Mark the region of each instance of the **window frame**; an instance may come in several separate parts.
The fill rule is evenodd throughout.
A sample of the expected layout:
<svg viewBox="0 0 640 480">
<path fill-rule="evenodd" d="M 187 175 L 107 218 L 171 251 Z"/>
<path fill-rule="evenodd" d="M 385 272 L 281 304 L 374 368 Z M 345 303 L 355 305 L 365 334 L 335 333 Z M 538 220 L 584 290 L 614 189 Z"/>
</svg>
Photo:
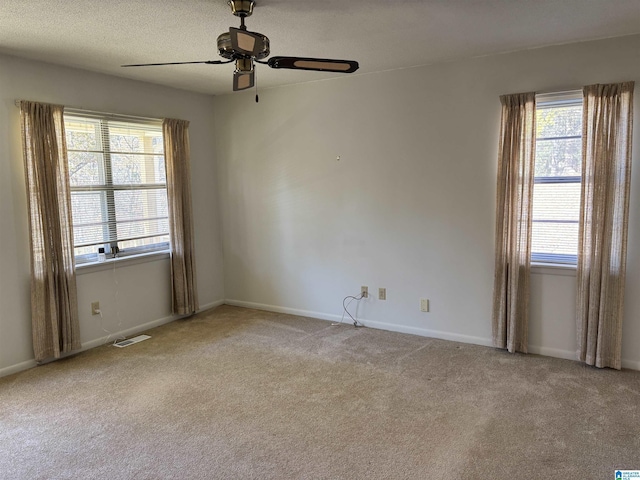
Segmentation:
<svg viewBox="0 0 640 480">
<path fill-rule="evenodd" d="M 583 104 L 583 97 L 581 89 L 576 91 L 556 92 L 536 95 L 536 115 L 539 108 L 550 108 L 574 105 Z M 566 268 L 575 268 L 577 264 L 578 250 L 574 255 L 537 252 L 532 251 L 530 256 L 531 264 L 541 266 L 554 266 Z M 539 184 L 582 184 L 582 175 L 575 176 L 534 176 L 534 185 Z M 578 136 L 546 137 L 538 137 L 538 131 L 536 125 L 536 148 L 539 141 L 570 139 L 582 139 L 582 134 Z M 579 220 L 575 221 L 571 220 L 553 220 L 548 223 L 579 223 Z M 545 220 L 534 220 L 532 217 L 532 228 L 534 223 L 545 223 Z M 535 205 L 535 193 L 532 200 Z"/>
<path fill-rule="evenodd" d="M 102 246 L 105 250 L 105 259 L 110 262 L 154 254 L 170 254 L 171 246 L 170 240 L 142 246 L 122 248 L 118 245 L 124 242 L 157 236 L 170 236 L 169 228 L 164 234 L 147 235 L 140 237 L 118 239 L 116 225 L 123 222 L 117 220 L 115 206 L 115 191 L 130 191 L 163 190 L 168 195 L 166 175 L 163 183 L 121 185 L 113 183 L 110 138 L 108 121 L 112 121 L 127 124 L 132 126 L 157 127 L 159 133 L 163 139 L 162 119 L 155 119 L 94 112 L 76 109 L 65 109 L 63 121 L 67 124 L 67 117 L 74 119 L 99 121 L 99 139 L 101 150 L 92 153 L 101 153 L 102 161 L 98 166 L 103 184 L 97 185 L 69 186 L 70 193 L 79 192 L 103 192 L 100 201 L 100 207 L 107 219 L 103 224 L 103 229 L 109 229 L 108 237 L 115 240 L 76 244 L 74 236 L 74 250 L 79 246 L 95 246 L 97 252 L 74 255 L 76 266 L 82 267 L 100 264 L 97 250 Z M 69 148 L 67 144 L 67 152 L 84 151 Z M 163 151 L 162 155 L 165 162 L 166 173 L 166 159 Z M 72 214 L 72 226 L 76 226 Z M 166 218 L 162 216 L 150 220 Z"/>
</svg>

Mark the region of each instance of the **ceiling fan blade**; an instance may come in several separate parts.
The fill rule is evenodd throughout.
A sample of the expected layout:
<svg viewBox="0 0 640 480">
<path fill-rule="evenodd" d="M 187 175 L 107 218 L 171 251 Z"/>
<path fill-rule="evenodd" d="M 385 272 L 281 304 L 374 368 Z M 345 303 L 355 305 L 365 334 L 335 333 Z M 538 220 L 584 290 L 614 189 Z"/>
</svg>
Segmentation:
<svg viewBox="0 0 640 480">
<path fill-rule="evenodd" d="M 323 71 L 343 73 L 351 73 L 356 71 L 359 67 L 358 61 L 346 60 L 324 59 L 313 58 L 291 57 L 277 56 L 269 59 L 267 63 L 272 68 L 295 69 L 317 71 Z"/>
<path fill-rule="evenodd" d="M 235 52 L 253 57 L 257 56 L 262 51 L 264 42 L 264 36 L 259 34 L 237 28 L 230 27 L 229 31 L 231 44 L 232 48 Z"/>
<path fill-rule="evenodd" d="M 235 71 L 233 78 L 233 91 L 239 91 L 248 89 L 252 88 L 255 84 L 255 78 L 254 71 L 245 72 L 239 71 Z"/>
<path fill-rule="evenodd" d="M 233 60 L 226 61 L 214 60 L 212 61 L 204 61 L 182 62 L 176 62 L 160 63 L 138 64 L 133 64 L 121 65 L 121 67 L 130 67 L 153 66 L 177 65 L 188 64 L 222 64 L 229 63 Z"/>
</svg>

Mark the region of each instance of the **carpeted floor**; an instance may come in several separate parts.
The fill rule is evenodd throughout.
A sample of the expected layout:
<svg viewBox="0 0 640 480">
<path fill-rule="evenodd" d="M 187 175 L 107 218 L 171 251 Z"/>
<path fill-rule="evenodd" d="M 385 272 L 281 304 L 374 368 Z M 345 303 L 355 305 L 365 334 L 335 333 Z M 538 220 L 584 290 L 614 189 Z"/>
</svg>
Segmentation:
<svg viewBox="0 0 640 480">
<path fill-rule="evenodd" d="M 614 469 L 640 469 L 640 372 L 599 370 L 570 361 L 534 356 L 513 355 L 489 348 L 351 326 L 332 326 L 325 321 L 225 306 L 150 331 L 151 339 L 123 349 L 106 346 L 87 351 L 74 357 L 0 379 L 0 479 L 447 479 L 614 479 Z"/>
</svg>

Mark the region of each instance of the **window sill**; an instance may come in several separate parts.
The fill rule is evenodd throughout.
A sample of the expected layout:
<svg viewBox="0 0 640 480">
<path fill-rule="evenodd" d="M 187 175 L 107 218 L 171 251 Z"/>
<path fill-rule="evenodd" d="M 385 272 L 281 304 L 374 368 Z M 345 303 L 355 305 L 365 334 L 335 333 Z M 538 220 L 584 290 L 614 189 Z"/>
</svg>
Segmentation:
<svg viewBox="0 0 640 480">
<path fill-rule="evenodd" d="M 81 265 L 76 265 L 76 275 L 80 275 L 117 268 L 123 266 L 128 266 L 167 259 L 171 256 L 169 251 L 162 251 L 160 252 L 153 252 L 112 259 L 107 259 L 103 262 L 86 263 Z"/>
<path fill-rule="evenodd" d="M 575 265 L 559 264 L 544 263 L 532 262 L 531 267 L 531 274 L 548 275 L 571 276 L 576 276 L 576 271 L 577 267 Z"/>
</svg>

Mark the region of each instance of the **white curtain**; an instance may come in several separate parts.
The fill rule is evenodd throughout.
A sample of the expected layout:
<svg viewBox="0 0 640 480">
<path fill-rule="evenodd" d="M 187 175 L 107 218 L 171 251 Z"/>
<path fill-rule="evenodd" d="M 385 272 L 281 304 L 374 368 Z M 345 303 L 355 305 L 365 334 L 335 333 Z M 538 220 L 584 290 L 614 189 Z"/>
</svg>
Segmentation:
<svg viewBox="0 0 640 480">
<path fill-rule="evenodd" d="M 167 187 L 171 249 L 172 306 L 174 314 L 187 315 L 195 313 L 199 309 L 197 291 L 193 220 L 192 211 L 190 157 L 189 135 L 188 130 L 189 122 L 184 120 L 164 119 L 163 124 L 164 147 L 167 173 Z"/>
<path fill-rule="evenodd" d="M 535 159 L 535 124 L 536 112 L 535 93 L 518 94 L 501 96 L 502 109 L 498 164 L 497 198 L 495 244 L 496 249 L 492 325 L 494 347 L 506 348 L 510 352 L 527 352 L 528 344 L 528 319 L 531 235 L 531 217 Z"/>
<path fill-rule="evenodd" d="M 62 106 L 51 105 L 20 101 L 23 152 L 28 203 L 31 256 L 31 299 L 33 344 L 35 360 L 40 361 L 53 357 L 58 359 L 62 354 L 80 348 L 75 272 L 69 179 Z"/>
<path fill-rule="evenodd" d="M 626 261 L 633 114 L 633 82 L 616 84 L 586 86 L 583 90 L 583 162 L 577 278 L 577 338 L 579 359 L 591 365 L 621 369 L 622 324 Z"/>
</svg>

